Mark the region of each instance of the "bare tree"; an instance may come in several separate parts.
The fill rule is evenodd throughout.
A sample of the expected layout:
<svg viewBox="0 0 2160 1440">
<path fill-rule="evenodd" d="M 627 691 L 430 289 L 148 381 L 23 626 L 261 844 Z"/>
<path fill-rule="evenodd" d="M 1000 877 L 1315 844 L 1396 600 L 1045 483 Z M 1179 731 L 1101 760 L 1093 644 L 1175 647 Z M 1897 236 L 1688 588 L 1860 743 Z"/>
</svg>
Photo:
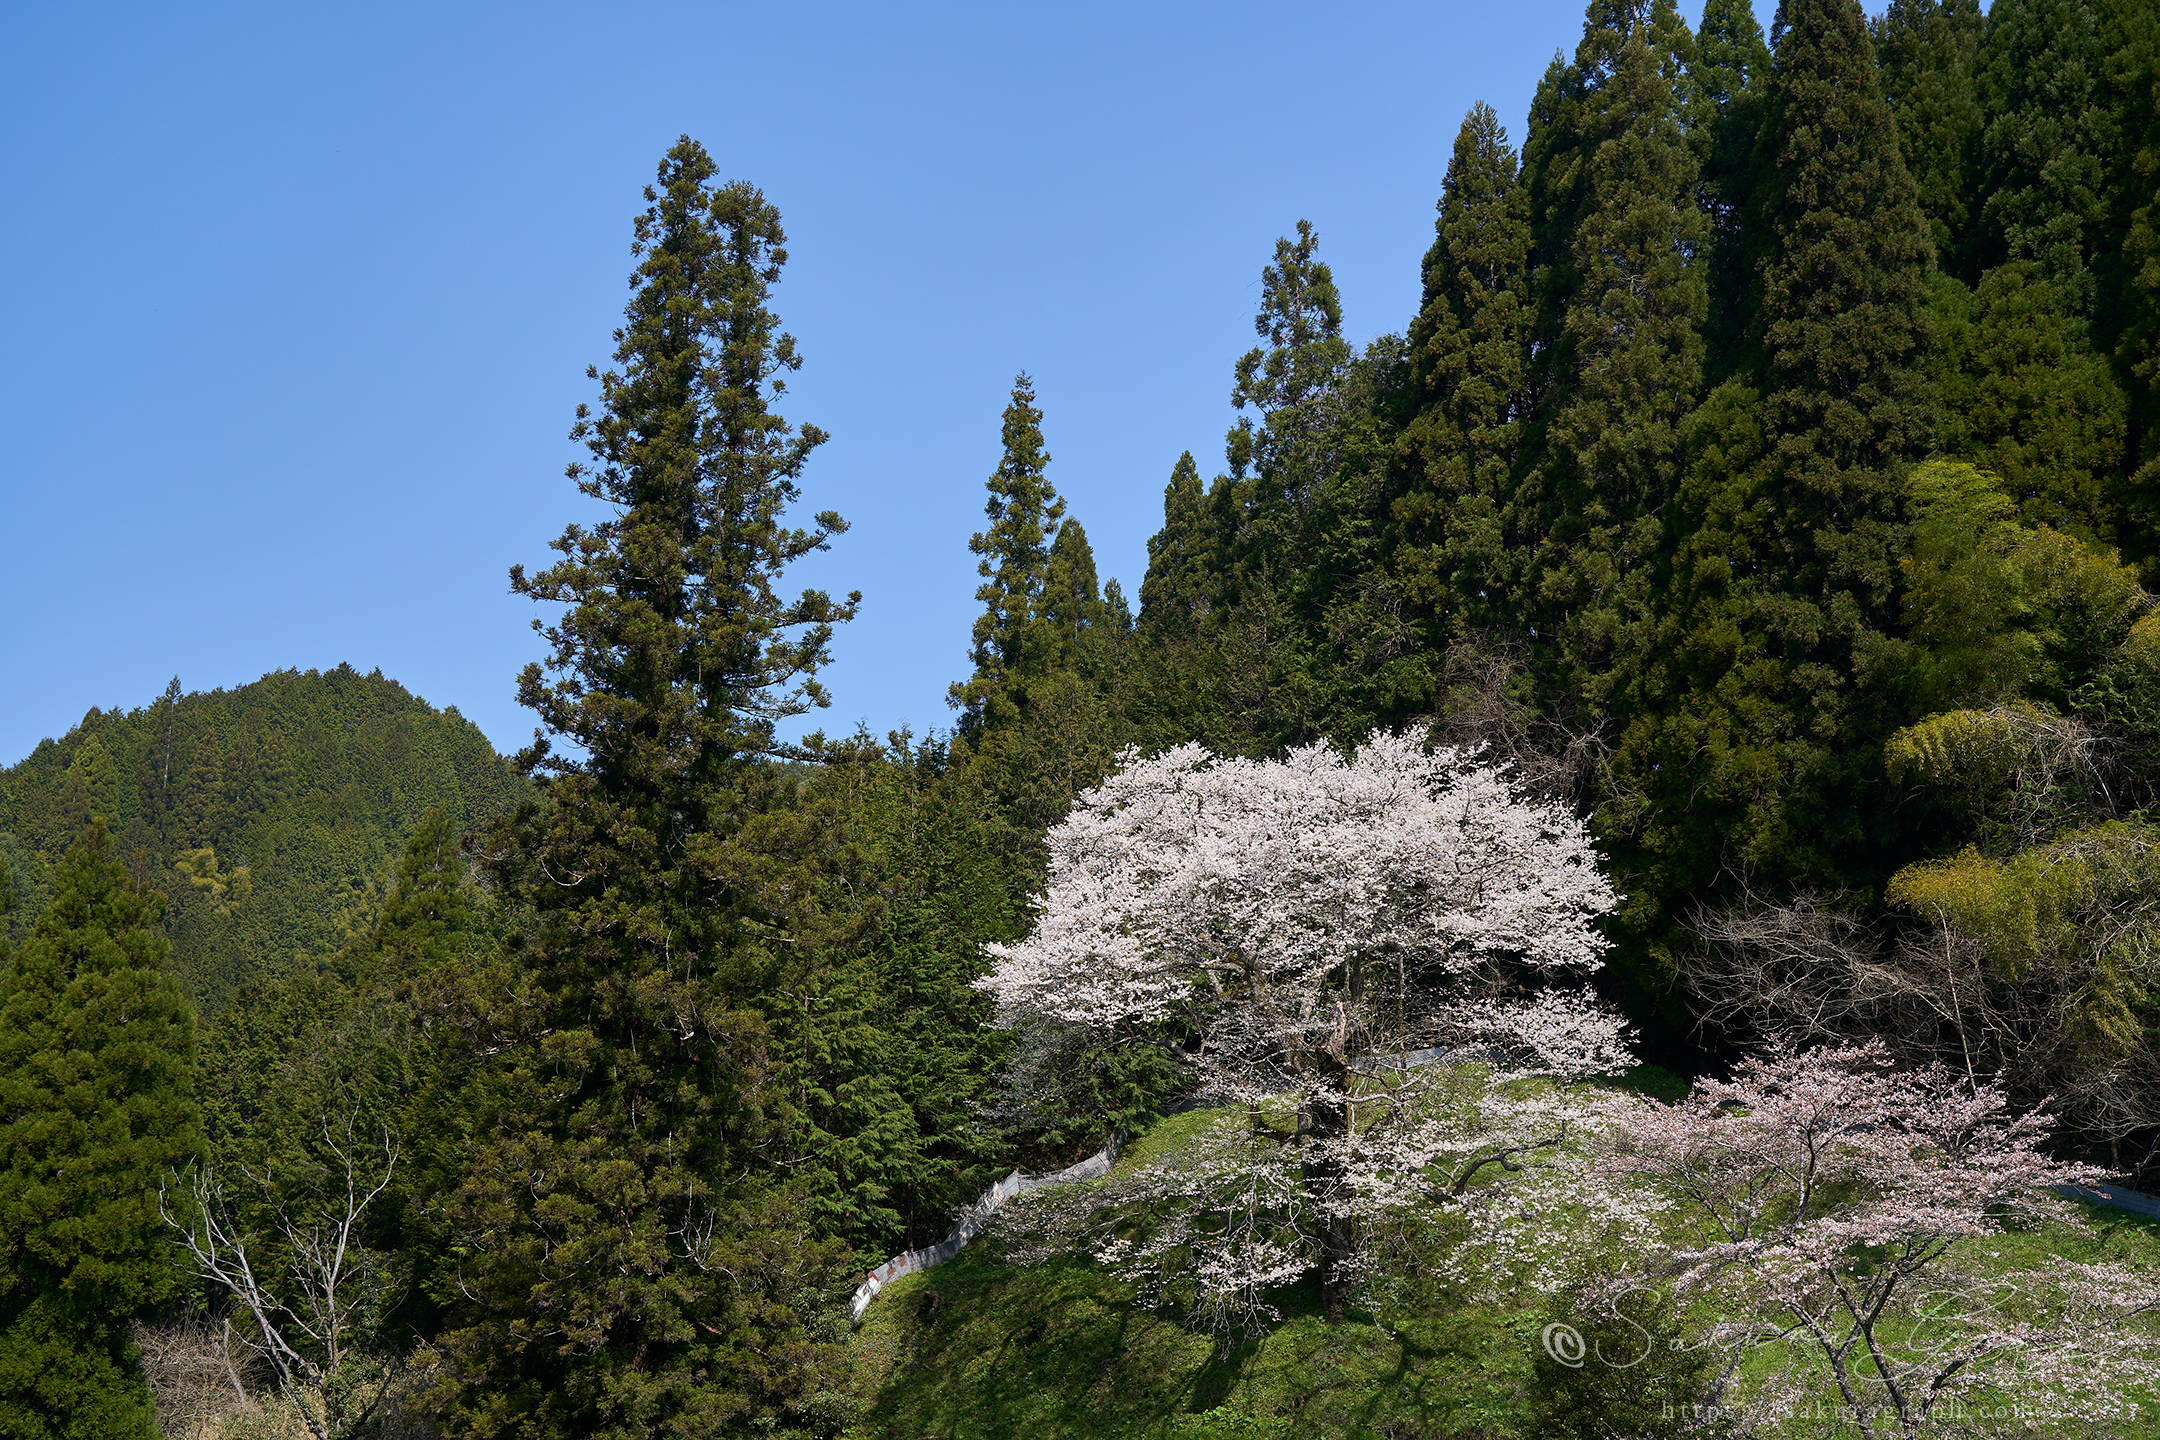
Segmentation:
<svg viewBox="0 0 2160 1440">
<path fill-rule="evenodd" d="M 1682 980 L 1697 997 L 1701 1026 L 1735 1040 L 1777 1036 L 1794 1043 L 1859 1041 L 1879 1036 L 1902 1063 L 1937 1063 L 1975 1083 L 1998 1079 L 2021 1107 L 2047 1102 L 2075 1137 L 2104 1150 L 2123 1173 L 2151 1166 L 2151 1139 L 2160 1133 L 2160 1059 L 2147 1046 L 2098 1044 L 2079 1001 L 2096 981 L 2091 958 L 2134 922 L 2150 923 L 2150 899 L 2124 903 L 2121 914 L 2081 914 L 2078 929 L 2100 938 L 2080 948 L 2090 954 L 2051 955 L 2022 966 L 1991 961 L 1983 941 L 1946 923 L 1910 928 L 1887 939 L 1831 898 L 1804 894 L 1783 905 L 1748 896 L 1732 906 L 1699 912 L 1693 925 L 1702 946 L 1681 959 Z"/>
<path fill-rule="evenodd" d="M 363 1352 L 359 1340 L 387 1294 L 387 1279 L 379 1263 L 359 1242 L 368 1209 L 388 1188 L 398 1160 L 398 1142 L 384 1129 L 379 1167 L 354 1139 L 349 1117 L 341 1139 L 325 1124 L 321 1143 L 335 1166 L 331 1191 L 299 1218 L 281 1205 L 274 1221 L 279 1241 L 271 1241 L 239 1224 L 219 1175 L 204 1165 L 160 1187 L 160 1213 L 187 1252 L 196 1275 L 223 1293 L 248 1321 L 232 1335 L 275 1376 L 278 1389 L 317 1440 L 338 1440 L 373 1418 L 397 1379 L 398 1365 Z M 265 1263 L 274 1247 L 286 1251 L 283 1277 L 265 1273 Z M 240 1166 L 241 1174 L 266 1196 L 271 1190 L 269 1177 Z M 186 1186 L 176 1203 L 172 1190 Z"/>
<path fill-rule="evenodd" d="M 151 1391 L 163 1440 L 195 1440 L 223 1433 L 233 1421 L 256 1410 L 246 1385 L 258 1361 L 247 1351 L 235 1354 L 230 1320 L 192 1316 L 173 1324 L 156 1326 L 137 1323 L 133 1332 L 144 1377 Z"/>
<path fill-rule="evenodd" d="M 1589 803 L 1603 798 L 1632 813 L 1634 797 L 1614 792 L 1606 763 L 1611 749 L 1598 729 L 1578 730 L 1539 707 L 1526 693 L 1526 668 L 1519 650 L 1503 641 L 1484 637 L 1454 644 L 1448 650 L 1441 679 L 1442 693 L 1433 718 L 1432 735 L 1438 743 L 1478 755 L 1507 770 L 1519 790 L 1538 799 Z"/>
</svg>

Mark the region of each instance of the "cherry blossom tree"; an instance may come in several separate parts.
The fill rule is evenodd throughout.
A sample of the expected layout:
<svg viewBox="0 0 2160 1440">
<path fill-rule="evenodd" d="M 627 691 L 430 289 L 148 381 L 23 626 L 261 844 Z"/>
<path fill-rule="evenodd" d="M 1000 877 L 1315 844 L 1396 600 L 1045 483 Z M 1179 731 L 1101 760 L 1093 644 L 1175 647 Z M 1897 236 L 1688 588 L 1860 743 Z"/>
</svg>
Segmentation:
<svg viewBox="0 0 2160 1440">
<path fill-rule="evenodd" d="M 1684 1102 L 1639 1106 L 1602 1168 L 1611 1180 L 1650 1185 L 1707 1241 L 1669 1251 L 1657 1269 L 1714 1315 L 1705 1339 L 1725 1352 L 1725 1389 L 1757 1418 L 1823 1411 L 1840 1419 L 1834 1430 L 1869 1437 L 1989 1431 L 1991 1415 L 2014 1409 L 2013 1433 L 2033 1420 L 2091 1421 L 2120 1410 L 2119 1387 L 2160 1380 L 2160 1343 L 2142 1316 L 2160 1304 L 2160 1277 L 2119 1263 L 2051 1263 L 2044 1272 L 2003 1265 L 1989 1238 L 2031 1223 L 2083 1229 L 2076 1211 L 2045 1187 L 2094 1181 L 2098 1172 L 2050 1159 L 2043 1149 L 2052 1121 L 2043 1113 L 2013 1114 L 2002 1089 L 1935 1067 L 1899 1072 L 1880 1041 L 1799 1051 L 1781 1047 L 1739 1065 L 1731 1082 L 1700 1081 Z M 1765 1349 L 1782 1358 L 1765 1369 Z"/>
<path fill-rule="evenodd" d="M 1126 1184 L 1173 1216 L 1144 1244 L 1098 1232 L 1098 1253 L 1118 1264 L 1151 1264 L 1174 1251 L 1189 1256 L 1202 1310 L 1251 1312 L 1262 1290 L 1318 1267 L 1326 1311 L 1338 1318 L 1358 1268 L 1360 1227 L 1391 1206 L 1466 1196 L 1525 1169 L 1599 1108 L 1557 1103 L 1551 1084 L 1626 1067 L 1623 1026 L 1579 985 L 1599 964 L 1604 942 L 1592 926 L 1616 902 L 1580 819 L 1561 807 L 1524 799 L 1502 771 L 1472 754 L 1378 733 L 1348 756 L 1316 744 L 1271 762 L 1218 757 L 1193 744 L 1147 759 L 1133 752 L 1048 835 L 1051 871 L 1034 932 L 1020 944 L 990 947 L 995 970 L 979 984 L 998 1001 L 1000 1022 L 1023 1033 L 1022 1055 L 1055 1052 L 1058 1036 L 1153 1028 L 1189 1066 L 1198 1096 L 1242 1113 L 1182 1159 Z M 1044 1205 L 1087 1208 L 1069 1197 Z"/>
</svg>

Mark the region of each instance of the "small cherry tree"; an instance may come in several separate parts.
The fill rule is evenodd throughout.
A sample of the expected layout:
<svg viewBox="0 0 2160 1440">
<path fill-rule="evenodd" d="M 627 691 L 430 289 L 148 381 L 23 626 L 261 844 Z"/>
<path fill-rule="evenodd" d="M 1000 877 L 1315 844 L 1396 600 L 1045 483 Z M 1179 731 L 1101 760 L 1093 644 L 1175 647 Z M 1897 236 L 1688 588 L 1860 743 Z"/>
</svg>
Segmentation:
<svg viewBox="0 0 2160 1440">
<path fill-rule="evenodd" d="M 1052 871 L 1034 932 L 1020 944 L 990 947 L 995 970 L 979 984 L 998 1001 L 1001 1023 L 1024 1033 L 1023 1054 L 1056 1048 L 1045 1036 L 1152 1028 L 1173 1039 L 1203 1098 L 1240 1107 L 1244 1120 L 1150 1180 L 1144 1197 L 1179 1210 L 1141 1261 L 1173 1248 L 1191 1256 L 1202 1309 L 1262 1309 L 1258 1291 L 1318 1267 L 1326 1310 L 1339 1317 L 1357 1266 L 1361 1224 L 1391 1206 L 1468 1194 L 1561 1142 L 1583 1113 L 1519 1083 L 1529 1074 L 1573 1079 L 1627 1065 L 1621 1024 L 1580 989 L 1553 988 L 1597 969 L 1603 944 L 1592 923 L 1616 902 L 1581 822 L 1567 810 L 1521 798 L 1501 771 L 1470 754 L 1377 733 L 1349 757 L 1315 744 L 1273 762 L 1218 757 L 1193 744 L 1144 760 L 1133 752 L 1048 835 Z M 1102 1248 L 1111 1261 L 1134 1261 L 1129 1238 Z M 1466 1069 L 1480 1076 L 1474 1096 L 1461 1091 Z"/>
<path fill-rule="evenodd" d="M 1826 1410 L 1840 1418 L 1835 1430 L 1867 1437 L 1990 1431 L 1989 1415 L 2014 1407 L 2019 1435 L 2028 1420 L 2093 1420 L 2121 1405 L 2116 1387 L 2160 1379 L 2160 1346 L 2139 1316 L 2160 1304 L 2160 1277 L 2117 1263 L 2051 1263 L 2044 1272 L 2003 1265 L 1987 1239 L 2028 1223 L 2083 1229 L 2076 1212 L 2044 1187 L 2093 1181 L 2098 1172 L 2049 1159 L 2042 1148 L 2052 1122 L 2044 1114 L 2012 1114 L 2003 1091 L 1935 1067 L 1899 1073 L 1880 1041 L 1797 1053 L 1785 1047 L 1740 1064 L 1730 1082 L 1700 1081 L 1684 1102 L 1642 1105 L 1616 1134 L 1617 1148 L 1601 1168 L 1621 1184 L 1648 1183 L 1709 1241 L 1669 1252 L 1655 1270 L 1713 1313 L 1706 1340 L 1725 1353 L 1724 1387 L 1757 1418 Z M 1765 1367 L 1765 1347 L 1784 1357 Z"/>
</svg>

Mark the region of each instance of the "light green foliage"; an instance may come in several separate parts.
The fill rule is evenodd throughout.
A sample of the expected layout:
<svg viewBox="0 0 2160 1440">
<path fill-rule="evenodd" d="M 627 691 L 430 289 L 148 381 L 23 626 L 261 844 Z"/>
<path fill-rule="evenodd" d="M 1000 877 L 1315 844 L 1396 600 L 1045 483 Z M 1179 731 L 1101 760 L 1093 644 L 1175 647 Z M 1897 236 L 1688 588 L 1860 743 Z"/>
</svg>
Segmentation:
<svg viewBox="0 0 2160 1440">
<path fill-rule="evenodd" d="M 1927 654 L 1921 686 L 1925 704 L 1938 706 L 1967 701 L 1989 702 L 2020 693 L 2041 666 L 2041 645 L 2024 623 L 2031 617 L 2023 571 L 2009 558 L 2024 538 L 2013 504 L 1994 477 L 1962 462 L 1930 461 L 1916 469 L 1906 488 L 1913 542 L 1904 560 L 1906 631 Z"/>
<path fill-rule="evenodd" d="M 2132 624 L 2152 603 L 2116 554 L 2046 526 L 2020 526 L 2013 503 L 1995 477 L 1968 464 L 1937 460 L 1916 468 L 1906 490 L 1912 521 L 1912 546 L 1903 560 L 1907 630 L 1919 650 L 1917 689 L 1926 708 L 1997 700 L 2029 692 L 2058 700 L 2122 645 Z"/>
<path fill-rule="evenodd" d="M 1896 732 L 1885 746 L 1886 768 L 1891 779 L 1981 789 L 2002 785 L 2033 758 L 2043 734 L 2060 717 L 2024 702 L 2014 702 L 1989 710 L 1959 710 L 1939 714 Z"/>
<path fill-rule="evenodd" d="M 1383 1286 L 1338 1325 L 1320 1318 L 1317 1294 L 1295 1289 L 1280 1296 L 1285 1320 L 1259 1336 L 1207 1338 L 1185 1327 L 1176 1313 L 1150 1309 L 1126 1286 L 1080 1258 L 1017 1266 L 1000 1260 L 995 1239 L 982 1239 L 942 1267 L 900 1280 L 880 1294 L 851 1343 L 853 1418 L 848 1433 L 866 1440 L 920 1436 L 1175 1437 L 1379 1437 L 1399 1435 L 1520 1440 L 1555 1436 L 1678 1433 L 1665 1407 L 1699 1394 L 1700 1355 L 1663 1348 L 1642 1366 L 1594 1375 L 1539 1361 L 1539 1330 L 1555 1318 L 1598 1329 L 1561 1304 L 1523 1295 L 1495 1304 L 1475 1300 L 1430 1274 L 1438 1249 L 1410 1258 L 1401 1286 Z M 1123 1169 L 1172 1158 L 1221 1112 L 1194 1112 L 1161 1121 L 1127 1148 Z M 1631 1308 L 1660 1342 L 1676 1333 L 1654 1300 Z M 1615 1355 L 1640 1350 L 1642 1331 L 1616 1326 L 1602 1337 Z"/>
<path fill-rule="evenodd" d="M 54 878 L 54 894 L 13 963 L 0 998 L 0 1427 L 12 1435 L 90 1436 L 147 1434 L 148 1409 L 133 1367 L 125 1323 L 173 1294 L 177 1280 L 156 1201 L 161 1180 L 193 1154 L 199 1142 L 189 1091 L 194 1051 L 193 1018 L 165 966 L 170 949 L 156 930 L 161 898 L 137 889 L 116 859 L 105 821 L 98 817 L 68 851 Z"/>
<path fill-rule="evenodd" d="M 2149 675 L 2160 675 L 2160 613 L 2148 612 L 2131 626 L 2123 642 L 2123 655 L 2125 660 L 2139 671 Z"/>
<path fill-rule="evenodd" d="M 2065 835 L 1999 862 L 1969 849 L 1949 858 L 1907 866 L 1891 878 L 1885 894 L 1890 903 L 1978 942 L 1988 963 L 2001 977 L 2017 980 L 2036 968 L 2046 969 L 2066 990 L 2089 1037 L 2088 1045 L 2104 1058 L 2120 1058 L 2148 1043 L 2160 965 L 2160 835 L 2145 825 L 2111 822 Z"/>
</svg>

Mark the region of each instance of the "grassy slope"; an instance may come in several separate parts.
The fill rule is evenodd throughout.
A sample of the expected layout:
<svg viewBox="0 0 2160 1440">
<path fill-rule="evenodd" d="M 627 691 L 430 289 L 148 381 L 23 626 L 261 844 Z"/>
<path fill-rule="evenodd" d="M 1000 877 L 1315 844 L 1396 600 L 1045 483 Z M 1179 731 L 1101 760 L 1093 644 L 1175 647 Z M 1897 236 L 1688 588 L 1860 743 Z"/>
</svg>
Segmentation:
<svg viewBox="0 0 2160 1440">
<path fill-rule="evenodd" d="M 1428 1315 L 1358 1313 L 1339 1327 L 1325 1324 L 1310 1293 L 1283 1296 L 1284 1321 L 1262 1337 L 1222 1345 L 1132 1301 L 1132 1288 L 1079 1259 L 1023 1268 L 1001 1264 L 991 1245 L 980 1242 L 943 1267 L 899 1280 L 879 1296 L 854 1340 L 855 1440 L 1002 1437 L 1480 1436 L 1514 1433 L 1507 1418 L 1523 1413 L 1535 1382 L 1531 1357 L 1541 1316 L 1464 1308 Z M 1203 1110 L 1166 1119 L 1128 1149 L 1121 1166 L 1138 1165 L 1182 1142 L 1221 1113 Z"/>
<path fill-rule="evenodd" d="M 1572 1410 L 1571 1397 L 1553 1388 L 1575 1378 L 1534 1363 L 1544 1310 L 1473 1307 L 1437 1297 L 1424 1312 L 1359 1313 L 1335 1328 L 1318 1318 L 1310 1294 L 1286 1296 L 1284 1321 L 1261 1338 L 1224 1347 L 1133 1301 L 1131 1288 L 1078 1259 L 1025 1268 L 1004 1264 L 980 1241 L 948 1265 L 895 1282 L 873 1305 L 852 1342 L 855 1416 L 849 1440 L 1000 1440 L 1004 1437 L 1181 1437 L 1493 1437 L 1551 1434 L 1554 1414 Z M 2160 1267 L 2160 1224 L 2108 1210 L 2090 1209 L 2091 1235 L 2009 1234 L 1985 1242 L 2010 1267 L 2069 1260 L 2125 1259 Z M 1161 1123 L 1127 1153 L 1127 1165 L 1179 1144 L 1215 1114 L 1199 1111 Z M 2160 1437 L 2160 1425 L 2143 1420 L 2092 1433 Z M 2160 1396 L 2152 1396 L 2144 1414 L 2160 1417 Z"/>
</svg>

